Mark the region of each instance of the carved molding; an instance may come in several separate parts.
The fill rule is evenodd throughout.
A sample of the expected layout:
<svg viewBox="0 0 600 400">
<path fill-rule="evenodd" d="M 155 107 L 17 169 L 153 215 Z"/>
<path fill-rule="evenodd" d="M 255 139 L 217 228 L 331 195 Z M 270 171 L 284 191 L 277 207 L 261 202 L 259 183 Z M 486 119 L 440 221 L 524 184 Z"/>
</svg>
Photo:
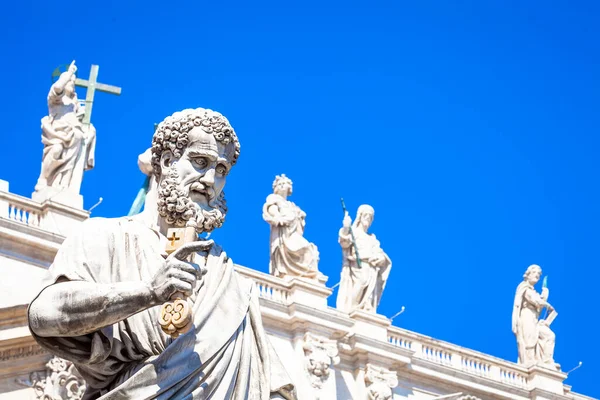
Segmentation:
<svg viewBox="0 0 600 400">
<path fill-rule="evenodd" d="M 19 383 L 34 388 L 36 399 L 51 400 L 78 400 L 82 399 L 86 386 L 84 380 L 78 372 L 72 362 L 54 356 L 46 365 L 46 371 L 35 371 L 30 374 L 29 380 L 25 381 L 19 381 Z"/>
<path fill-rule="evenodd" d="M 392 389 L 398 385 L 398 379 L 395 371 L 390 371 L 386 368 L 378 367 L 372 364 L 367 364 L 365 372 L 365 381 L 367 388 L 368 400 L 388 400 L 392 399 Z"/>
<path fill-rule="evenodd" d="M 43 348 L 36 344 L 32 344 L 24 347 L 12 348 L 5 350 L 0 353 L 0 361 L 6 361 L 19 359 L 47 353 Z"/>
<path fill-rule="evenodd" d="M 303 347 L 305 355 L 305 364 L 313 388 L 317 390 L 322 389 L 330 374 L 331 366 L 339 363 L 340 359 L 338 355 L 337 341 L 314 335 L 310 333 L 306 333 L 304 337 L 304 343 Z"/>
</svg>

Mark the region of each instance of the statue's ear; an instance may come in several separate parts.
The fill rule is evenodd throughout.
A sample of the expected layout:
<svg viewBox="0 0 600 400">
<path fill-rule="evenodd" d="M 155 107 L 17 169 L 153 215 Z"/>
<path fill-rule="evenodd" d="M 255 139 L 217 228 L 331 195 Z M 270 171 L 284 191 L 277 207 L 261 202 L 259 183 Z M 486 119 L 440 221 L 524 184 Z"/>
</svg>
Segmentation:
<svg viewBox="0 0 600 400">
<path fill-rule="evenodd" d="M 175 160 L 175 158 L 173 154 L 170 150 L 166 150 L 162 153 L 160 163 L 162 169 L 169 168 L 173 165 L 172 164 Z"/>
</svg>

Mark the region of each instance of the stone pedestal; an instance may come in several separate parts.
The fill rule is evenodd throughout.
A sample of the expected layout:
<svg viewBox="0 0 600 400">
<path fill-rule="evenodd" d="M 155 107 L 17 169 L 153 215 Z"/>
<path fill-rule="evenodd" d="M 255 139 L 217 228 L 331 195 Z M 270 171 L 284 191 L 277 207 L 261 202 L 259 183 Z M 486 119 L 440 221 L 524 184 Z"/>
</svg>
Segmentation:
<svg viewBox="0 0 600 400">
<path fill-rule="evenodd" d="M 89 218 L 89 212 L 84 210 L 73 207 L 51 200 L 46 200 L 41 206 L 44 217 L 41 222 L 40 228 L 44 229 L 51 232 L 59 234 L 66 237 L 75 229 L 80 226 L 81 222 Z"/>
<path fill-rule="evenodd" d="M 36 201 L 40 203 L 44 203 L 49 201 L 67 206 L 76 209 L 83 210 L 83 196 L 79 194 L 69 191 L 61 189 L 51 187 L 47 187 L 43 189 L 32 193 L 32 200 Z"/>
<path fill-rule="evenodd" d="M 289 284 L 290 302 L 301 304 L 317 308 L 327 308 L 327 298 L 331 295 L 332 290 L 324 285 L 324 282 L 303 278 L 292 278 L 284 280 Z"/>
<path fill-rule="evenodd" d="M 366 336 L 370 338 L 387 342 L 387 332 L 388 328 L 391 324 L 391 321 L 387 318 L 379 314 L 366 312 L 361 310 L 355 310 L 350 313 L 349 317 L 354 320 L 354 332 L 360 335 Z"/>
<path fill-rule="evenodd" d="M 564 386 L 563 382 L 567 376 L 565 373 L 547 368 L 542 366 L 534 366 L 529 369 L 529 384 L 534 393 L 533 399 L 538 399 L 540 400 L 550 398 L 546 396 L 548 393 L 564 395 Z"/>
</svg>

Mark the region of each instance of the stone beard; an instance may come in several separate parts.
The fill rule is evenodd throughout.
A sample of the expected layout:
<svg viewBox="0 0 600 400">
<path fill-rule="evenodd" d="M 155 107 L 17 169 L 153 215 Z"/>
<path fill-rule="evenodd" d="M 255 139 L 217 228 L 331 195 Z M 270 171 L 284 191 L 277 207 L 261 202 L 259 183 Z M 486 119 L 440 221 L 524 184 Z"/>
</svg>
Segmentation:
<svg viewBox="0 0 600 400">
<path fill-rule="evenodd" d="M 210 232 L 217 228 L 221 227 L 224 221 L 227 210 L 224 192 L 209 202 L 210 210 L 205 210 L 189 198 L 189 190 L 182 189 L 181 181 L 176 170 L 172 168 L 160 186 L 157 203 L 159 215 L 166 219 L 167 223 L 182 227 L 186 226 L 188 221 L 195 222 L 197 233 Z"/>
</svg>

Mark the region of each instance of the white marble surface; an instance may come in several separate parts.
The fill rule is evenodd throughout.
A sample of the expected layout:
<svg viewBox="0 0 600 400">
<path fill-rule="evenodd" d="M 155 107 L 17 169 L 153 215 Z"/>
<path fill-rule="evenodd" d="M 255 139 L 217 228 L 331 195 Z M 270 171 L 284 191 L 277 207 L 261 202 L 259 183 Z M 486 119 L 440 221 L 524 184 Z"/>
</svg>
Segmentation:
<svg viewBox="0 0 600 400">
<path fill-rule="evenodd" d="M 272 275 L 279 277 L 303 277 L 317 280 L 320 275 L 318 270 L 319 254 L 317 246 L 304 238 L 304 231 L 306 220 L 306 214 L 303 210 L 287 198 L 292 194 L 293 182 L 283 173 L 277 176 L 273 183 L 273 193 L 268 196 L 263 207 L 263 218 L 270 226 L 270 262 L 269 269 Z"/>
<path fill-rule="evenodd" d="M 94 167 L 94 158 L 96 133 L 93 125 L 84 125 L 82 121 L 85 111 L 80 107 L 75 88 L 76 73 L 77 69 L 73 61 L 67 72 L 62 73 L 59 78 L 52 86 L 48 94 L 48 116 L 42 117 L 42 142 L 44 146 L 41 171 L 35 190 L 38 202 L 54 197 L 56 202 L 57 192 L 65 191 L 75 195 L 79 194 L 84 171 Z M 56 190 L 48 190 L 49 187 Z"/>
<path fill-rule="evenodd" d="M 340 284 L 336 305 L 338 309 L 348 313 L 356 310 L 361 310 L 369 312 L 376 312 L 388 279 L 391 269 L 391 260 L 381 248 L 380 244 L 375 235 L 368 231 L 373 221 L 374 211 L 370 205 L 362 205 L 358 208 L 356 220 L 352 223 L 350 216 L 346 214 L 343 221 L 343 226 L 339 232 L 339 242 L 342 248 L 343 261 Z"/>
<path fill-rule="evenodd" d="M 515 295 L 512 319 L 512 328 L 517 340 L 518 354 L 518 362 L 526 366 L 541 365 L 555 370 L 559 367 L 554 361 L 555 334 L 550 327 L 551 322 L 558 315 L 549 302 L 548 304 L 549 288 L 543 288 L 541 293 L 537 292 L 534 287 L 540 279 L 542 272 L 541 266 L 535 265 L 530 265 L 524 274 L 523 281 L 518 285 Z M 547 308 L 547 318 L 541 315 L 543 308 Z"/>
</svg>

